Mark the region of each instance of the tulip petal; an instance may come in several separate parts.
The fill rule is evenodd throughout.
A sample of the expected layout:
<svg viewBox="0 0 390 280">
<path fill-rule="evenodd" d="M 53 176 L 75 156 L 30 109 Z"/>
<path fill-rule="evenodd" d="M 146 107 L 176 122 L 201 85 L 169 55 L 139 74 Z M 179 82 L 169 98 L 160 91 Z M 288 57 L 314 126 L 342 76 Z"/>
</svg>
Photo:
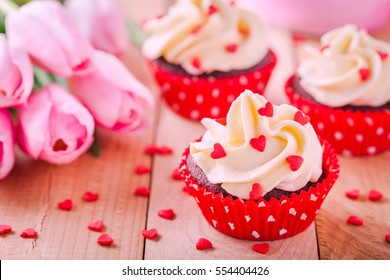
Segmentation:
<svg viewBox="0 0 390 280">
<path fill-rule="evenodd" d="M 11 118 L 7 110 L 3 109 L 0 109 L 0 179 L 6 177 L 12 169 L 15 163 L 14 144 L 13 127 Z"/>
</svg>

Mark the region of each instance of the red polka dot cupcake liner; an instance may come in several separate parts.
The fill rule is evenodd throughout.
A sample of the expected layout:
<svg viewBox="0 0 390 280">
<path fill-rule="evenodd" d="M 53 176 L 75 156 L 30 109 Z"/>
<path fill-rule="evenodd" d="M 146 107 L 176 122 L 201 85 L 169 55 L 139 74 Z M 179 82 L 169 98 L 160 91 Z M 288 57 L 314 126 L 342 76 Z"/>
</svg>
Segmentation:
<svg viewBox="0 0 390 280">
<path fill-rule="evenodd" d="M 178 74 L 172 72 L 152 61 L 150 63 L 157 81 L 161 88 L 163 98 L 169 107 L 178 114 L 187 118 L 198 121 L 205 117 L 218 118 L 225 117 L 231 104 L 238 96 L 242 92 L 246 89 L 250 89 L 254 92 L 261 94 L 263 93 L 276 63 L 277 59 L 275 53 L 270 50 L 270 58 L 267 64 L 251 71 L 227 77 L 221 77 L 215 78 L 214 76 L 202 77 Z"/>
<path fill-rule="evenodd" d="M 360 111 L 354 111 L 347 109 L 333 108 L 302 98 L 300 94 L 296 92 L 292 86 L 293 76 L 288 79 L 285 88 L 286 94 L 291 104 L 299 109 L 310 117 L 310 121 L 318 135 L 326 140 L 333 146 L 337 153 L 346 156 L 360 156 L 371 155 L 390 150 L 390 110 Z"/>
<path fill-rule="evenodd" d="M 323 168 L 325 175 L 324 179 L 306 191 L 302 190 L 299 194 L 293 193 L 290 198 L 283 195 L 280 199 L 272 198 L 268 201 L 261 199 L 256 201 L 237 199 L 233 200 L 231 196 L 223 198 L 222 194 L 216 194 L 212 191 L 207 190 L 205 186 L 200 185 L 190 174 L 186 165 L 186 161 L 189 154 L 189 148 L 184 152 L 180 167 L 190 194 L 193 196 L 203 215 L 211 226 L 222 233 L 236 238 L 261 241 L 269 241 L 287 238 L 295 235 L 305 230 L 314 220 L 318 212 L 321 205 L 337 179 L 339 172 L 339 166 L 336 154 L 334 150 L 328 142 L 322 140 L 323 154 Z"/>
</svg>

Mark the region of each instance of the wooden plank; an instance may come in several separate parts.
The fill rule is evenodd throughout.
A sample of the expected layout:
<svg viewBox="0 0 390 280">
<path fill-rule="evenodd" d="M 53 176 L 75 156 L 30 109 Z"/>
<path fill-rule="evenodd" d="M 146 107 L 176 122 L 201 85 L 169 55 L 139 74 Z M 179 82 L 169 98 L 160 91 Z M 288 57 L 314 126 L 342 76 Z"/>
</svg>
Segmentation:
<svg viewBox="0 0 390 280">
<path fill-rule="evenodd" d="M 143 153 L 145 146 L 152 143 L 154 110 L 148 113 L 152 122 L 150 128 L 140 135 L 126 137 L 109 132 L 100 130 L 98 136 L 101 146 L 102 156 L 98 158 L 86 154 L 71 164 L 62 166 L 54 166 L 38 161 L 32 161 L 19 153 L 16 165 L 11 174 L 4 180 L 0 181 L 0 223 L 13 225 L 13 233 L 0 236 L 0 259 L 142 259 L 144 250 L 144 243 L 140 231 L 145 228 L 148 199 L 143 197 L 137 197 L 132 194 L 138 185 L 149 185 L 150 175 L 134 176 L 134 168 L 139 164 L 151 165 L 151 158 Z M 153 90 L 155 86 L 145 64 L 137 49 L 132 48 L 126 61 L 133 74 Z M 88 231 L 87 226 L 88 222 L 101 218 L 106 225 L 104 231 L 110 234 L 115 240 L 115 245 L 107 248 L 96 244 L 99 233 Z M 19 232 L 28 227 L 33 227 L 39 232 L 36 240 L 23 239 L 19 237 Z M 73 199 L 75 206 L 71 212 L 57 210 L 57 203 L 68 198 Z M 95 202 L 87 203 L 82 201 L 82 196 L 85 191 L 98 192 L 102 198 Z"/>
<path fill-rule="evenodd" d="M 170 157 L 156 157 L 153 164 L 152 185 L 152 192 L 149 209 L 147 227 L 151 228 L 155 227 L 159 229 L 161 237 L 156 241 L 146 240 L 145 259 L 318 259 L 316 234 L 314 223 L 304 232 L 294 237 L 288 239 L 270 242 L 271 249 L 267 255 L 260 255 L 251 250 L 251 246 L 256 242 L 231 238 L 220 233 L 211 227 L 203 217 L 194 200 L 186 193 L 181 190 L 183 183 L 174 181 L 170 178 L 171 171 L 178 165 L 182 152 L 189 143 L 200 136 L 204 131 L 203 127 L 198 123 L 179 117 L 163 104 L 159 119 L 156 143 L 162 145 L 167 145 L 174 147 L 175 153 Z M 283 103 L 284 82 L 294 69 L 295 61 L 293 55 L 293 45 L 289 32 L 278 28 L 271 28 L 269 34 L 272 47 L 279 56 L 278 64 L 267 88 L 266 96 L 275 103 Z M 195 245 L 199 237 L 206 237 L 213 242 L 215 249 L 211 251 L 196 251 Z M 157 216 L 158 209 L 173 208 L 177 214 L 174 220 L 168 221 Z"/>
</svg>

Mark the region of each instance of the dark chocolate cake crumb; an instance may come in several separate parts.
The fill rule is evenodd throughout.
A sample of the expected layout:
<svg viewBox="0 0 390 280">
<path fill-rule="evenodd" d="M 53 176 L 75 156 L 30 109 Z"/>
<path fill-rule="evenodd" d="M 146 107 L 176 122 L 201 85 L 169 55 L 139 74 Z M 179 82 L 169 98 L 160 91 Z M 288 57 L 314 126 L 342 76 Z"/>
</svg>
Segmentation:
<svg viewBox="0 0 390 280">
<path fill-rule="evenodd" d="M 206 187 L 208 190 L 212 191 L 216 194 L 221 193 L 224 198 L 230 195 L 224 188 L 222 188 L 221 184 L 215 184 L 210 182 L 205 174 L 201 168 L 196 164 L 191 155 L 189 155 L 186 162 L 187 168 L 192 177 L 201 185 Z M 279 200 L 283 195 L 290 198 L 293 193 L 299 194 L 302 190 L 307 191 L 310 187 L 314 187 L 318 183 L 322 182 L 325 176 L 324 172 L 320 177 L 317 182 L 308 182 L 305 186 L 298 190 L 293 192 L 283 190 L 275 188 L 265 194 L 263 197 L 267 202 L 273 197 Z M 234 201 L 237 197 L 232 195 L 231 195 Z"/>
<path fill-rule="evenodd" d="M 262 68 L 268 64 L 269 64 L 272 58 L 271 52 L 269 50 L 268 52 L 264 58 L 258 63 L 250 68 L 243 70 L 233 70 L 226 72 L 218 71 L 214 71 L 210 73 L 206 74 L 197 75 L 197 77 L 202 78 L 214 77 L 215 78 L 222 78 L 236 76 L 252 72 Z M 183 68 L 180 65 L 172 64 L 168 62 L 162 57 L 159 58 L 154 61 L 163 68 L 169 71 L 170 72 L 180 75 L 187 76 L 193 76 L 195 75 L 190 74 Z"/>
<path fill-rule="evenodd" d="M 320 103 L 315 100 L 313 96 L 308 93 L 302 86 L 300 82 L 301 78 L 297 76 L 295 76 L 292 80 L 292 88 L 293 88 L 295 92 L 305 99 L 317 104 L 322 104 L 320 105 L 327 106 L 325 105 Z M 350 110 L 354 112 L 359 111 L 373 111 L 390 109 L 390 102 L 387 103 L 381 106 L 376 107 L 368 106 L 359 106 L 347 105 L 339 107 L 335 107 L 335 108 L 339 108 L 345 110 Z"/>
</svg>

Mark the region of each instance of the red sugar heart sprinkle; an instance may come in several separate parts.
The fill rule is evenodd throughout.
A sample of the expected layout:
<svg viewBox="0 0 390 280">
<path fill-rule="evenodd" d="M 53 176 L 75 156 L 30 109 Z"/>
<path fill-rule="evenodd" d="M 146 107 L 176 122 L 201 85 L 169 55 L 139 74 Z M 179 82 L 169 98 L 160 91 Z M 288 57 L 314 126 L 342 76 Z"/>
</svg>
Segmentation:
<svg viewBox="0 0 390 280">
<path fill-rule="evenodd" d="M 145 186 L 140 186 L 136 188 L 134 192 L 135 196 L 136 195 L 148 197 L 150 196 L 150 192 L 151 193 L 149 188 Z"/>
<path fill-rule="evenodd" d="M 173 153 L 173 149 L 167 146 L 161 146 L 157 147 L 157 154 L 164 155 L 172 154 Z"/>
<path fill-rule="evenodd" d="M 266 143 L 266 139 L 264 135 L 260 135 L 258 138 L 254 138 L 250 139 L 250 145 L 255 149 L 261 152 L 263 152 L 265 149 Z"/>
<path fill-rule="evenodd" d="M 158 152 L 158 146 L 154 145 L 150 145 L 146 147 L 144 151 L 144 153 L 150 155 L 154 154 Z"/>
<path fill-rule="evenodd" d="M 103 234 L 98 238 L 97 243 L 101 245 L 111 245 L 113 243 L 113 239 L 107 234 Z"/>
<path fill-rule="evenodd" d="M 294 121 L 295 121 L 301 124 L 301 125 L 305 125 L 310 122 L 310 117 L 306 115 L 301 111 L 297 111 L 294 116 Z"/>
<path fill-rule="evenodd" d="M 158 230 L 156 228 L 152 228 L 148 230 L 142 230 L 141 232 L 142 236 L 143 236 L 148 239 L 154 239 L 156 238 L 158 234 Z"/>
<path fill-rule="evenodd" d="M 320 52 L 322 52 L 328 48 L 329 48 L 329 45 L 325 45 L 320 47 Z"/>
<path fill-rule="evenodd" d="M 95 220 L 97 221 L 93 221 L 87 224 L 89 225 L 87 225 L 88 229 L 89 229 L 93 231 L 100 232 L 103 230 L 104 226 L 103 221 L 101 220 Z"/>
<path fill-rule="evenodd" d="M 191 62 L 191 63 L 194 68 L 199 69 L 201 68 L 201 62 L 199 58 L 193 58 Z"/>
<path fill-rule="evenodd" d="M 352 225 L 358 226 L 363 225 L 363 220 L 356 216 L 351 216 L 347 219 L 347 223 L 351 224 Z"/>
<path fill-rule="evenodd" d="M 295 171 L 299 169 L 301 166 L 303 162 L 303 158 L 301 156 L 295 155 L 291 155 L 286 158 L 286 161 L 289 163 L 291 171 Z"/>
<path fill-rule="evenodd" d="M 353 199 L 357 199 L 360 195 L 360 191 L 357 189 L 352 189 L 347 191 L 346 190 L 345 194 L 348 198 Z"/>
<path fill-rule="evenodd" d="M 33 238 L 37 237 L 37 232 L 32 228 L 28 228 L 24 230 L 23 230 L 20 235 L 23 238 Z"/>
<path fill-rule="evenodd" d="M 261 254 L 267 254 L 270 248 L 269 244 L 267 243 L 257 243 L 252 246 L 253 251 L 254 251 Z"/>
<path fill-rule="evenodd" d="M 8 233 L 12 231 L 12 227 L 9 225 L 0 225 L 0 235 L 2 235 Z"/>
<path fill-rule="evenodd" d="M 265 107 L 261 108 L 258 109 L 258 113 L 262 116 L 271 117 L 273 116 L 273 105 L 269 102 L 268 101 L 265 105 Z"/>
<path fill-rule="evenodd" d="M 183 191 L 188 193 L 189 191 L 189 190 L 188 186 L 184 185 L 182 188 L 182 192 Z"/>
<path fill-rule="evenodd" d="M 214 147 L 213 153 L 212 151 L 210 155 L 212 157 L 210 158 L 217 159 L 222 158 L 226 156 L 226 153 L 223 147 L 220 143 L 215 143 L 213 147 Z"/>
<path fill-rule="evenodd" d="M 67 199 L 63 201 L 58 203 L 58 208 L 62 210 L 70 211 L 72 208 L 73 204 L 72 200 L 68 199 Z"/>
<path fill-rule="evenodd" d="M 386 234 L 388 235 L 385 235 L 385 241 L 388 243 L 390 243 L 390 234 Z"/>
<path fill-rule="evenodd" d="M 173 219 L 174 215 L 174 213 L 173 209 L 169 209 L 171 208 L 167 209 L 163 209 L 158 211 L 158 216 L 162 217 L 160 218 L 169 219 Z"/>
<path fill-rule="evenodd" d="M 252 189 L 249 194 L 250 198 L 250 199 L 255 200 L 259 200 L 262 196 L 262 192 L 261 185 L 259 183 L 255 183 L 252 185 Z"/>
<path fill-rule="evenodd" d="M 180 172 L 179 168 L 176 168 L 172 171 L 171 175 L 172 179 L 177 180 L 182 180 L 181 172 Z"/>
<path fill-rule="evenodd" d="M 229 53 L 235 53 L 237 51 L 238 47 L 238 45 L 236 44 L 230 44 L 225 46 L 225 51 Z"/>
<path fill-rule="evenodd" d="M 383 196 L 383 195 L 380 191 L 376 190 L 371 190 L 369 193 L 368 198 L 372 201 L 376 201 L 380 200 Z"/>
<path fill-rule="evenodd" d="M 210 5 L 208 9 L 208 15 L 211 15 L 217 12 L 218 12 L 218 8 L 216 6 L 212 5 Z"/>
<path fill-rule="evenodd" d="M 203 28 L 202 27 L 201 25 L 198 25 L 194 27 L 191 32 L 192 34 L 196 34 L 200 32 L 199 31 Z"/>
<path fill-rule="evenodd" d="M 367 68 L 361 68 L 360 70 L 359 68 L 359 72 L 358 70 L 361 80 L 361 81 L 365 81 L 369 78 L 370 74 L 370 70 Z"/>
<path fill-rule="evenodd" d="M 212 244 L 208 239 L 204 238 L 199 238 L 196 244 L 196 249 L 199 250 L 203 250 L 210 249 L 212 248 Z"/>
<path fill-rule="evenodd" d="M 149 167 L 142 165 L 138 165 L 135 170 L 135 173 L 139 175 L 151 173 L 149 172 L 151 171 Z"/>
<path fill-rule="evenodd" d="M 99 198 L 99 194 L 97 193 L 95 193 L 87 191 L 88 192 L 85 192 L 83 196 L 83 200 L 89 202 L 95 201 Z"/>
<path fill-rule="evenodd" d="M 383 62 L 385 60 L 388 58 L 388 54 L 384 52 L 378 51 L 377 52 Z"/>
</svg>

